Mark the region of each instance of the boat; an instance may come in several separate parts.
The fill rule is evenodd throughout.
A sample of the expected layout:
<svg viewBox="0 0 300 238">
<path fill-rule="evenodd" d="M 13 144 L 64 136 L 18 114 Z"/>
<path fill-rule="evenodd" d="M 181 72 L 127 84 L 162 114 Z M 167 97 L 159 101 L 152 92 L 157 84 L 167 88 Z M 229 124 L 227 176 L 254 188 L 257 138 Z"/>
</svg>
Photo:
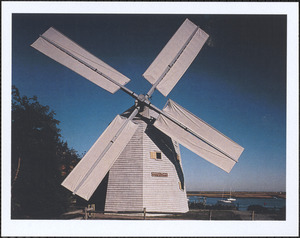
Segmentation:
<svg viewBox="0 0 300 238">
<path fill-rule="evenodd" d="M 220 199 L 222 200 L 218 200 L 217 204 L 215 204 L 225 208 L 232 209 L 237 209 L 237 204 L 234 202 L 227 199 Z"/>
<path fill-rule="evenodd" d="M 236 199 L 231 197 L 231 191 L 230 189 L 230 194 L 229 198 L 224 199 L 223 196 L 224 198 L 224 189 L 223 191 L 222 198 L 220 201 L 219 199 L 217 203 L 220 204 L 228 205 L 231 204 L 236 201 Z"/>
<path fill-rule="evenodd" d="M 236 201 L 236 199 L 234 198 L 229 197 L 231 198 L 227 198 L 227 201 L 232 201 L 230 202 Z"/>
<path fill-rule="evenodd" d="M 220 199 L 222 200 L 218 200 L 218 204 L 230 204 L 233 202 L 227 199 Z"/>
<path fill-rule="evenodd" d="M 231 189 L 230 191 L 230 195 L 228 199 L 227 197 L 227 201 L 231 201 L 232 202 L 236 201 L 236 199 L 231 197 Z"/>
</svg>

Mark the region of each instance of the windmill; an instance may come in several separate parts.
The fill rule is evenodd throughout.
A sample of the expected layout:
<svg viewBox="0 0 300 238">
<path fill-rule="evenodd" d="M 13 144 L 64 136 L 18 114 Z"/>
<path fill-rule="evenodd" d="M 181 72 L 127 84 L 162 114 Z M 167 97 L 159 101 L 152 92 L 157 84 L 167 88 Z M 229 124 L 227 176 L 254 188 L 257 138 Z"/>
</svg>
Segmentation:
<svg viewBox="0 0 300 238">
<path fill-rule="evenodd" d="M 89 200 L 104 178 L 108 176 L 105 205 L 105 211 L 125 211 L 147 209 L 147 211 L 168 212 L 188 212 L 186 190 L 181 163 L 179 143 L 203 158 L 229 173 L 243 152 L 243 148 L 196 116 L 170 99 L 162 110 L 151 103 L 151 96 L 156 89 L 165 96 L 169 94 L 202 48 L 209 36 L 202 30 L 188 19 L 186 19 L 142 76 L 153 85 L 146 94 L 137 94 L 124 86 L 131 80 L 117 71 L 84 49 L 52 27 L 44 33 L 32 44 L 34 48 L 113 94 L 120 89 L 130 96 L 135 100 L 134 105 L 123 113 L 116 116 L 99 138 L 63 182 L 62 185 L 85 200 Z"/>
</svg>

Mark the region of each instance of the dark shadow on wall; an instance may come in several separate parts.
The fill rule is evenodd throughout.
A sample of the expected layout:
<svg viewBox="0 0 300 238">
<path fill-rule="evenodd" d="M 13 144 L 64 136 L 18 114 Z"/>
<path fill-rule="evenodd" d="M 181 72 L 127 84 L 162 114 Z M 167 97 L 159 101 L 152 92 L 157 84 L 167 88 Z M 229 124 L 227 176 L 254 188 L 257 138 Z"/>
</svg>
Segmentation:
<svg viewBox="0 0 300 238">
<path fill-rule="evenodd" d="M 185 185 L 184 182 L 184 177 L 183 173 L 182 168 L 178 159 L 177 158 L 177 154 L 176 152 L 171 138 L 153 126 L 152 125 L 148 125 L 145 131 L 145 132 L 149 137 L 156 145 L 168 159 L 172 162 L 175 167 L 178 177 L 181 183 L 182 188 L 183 190 Z"/>
</svg>

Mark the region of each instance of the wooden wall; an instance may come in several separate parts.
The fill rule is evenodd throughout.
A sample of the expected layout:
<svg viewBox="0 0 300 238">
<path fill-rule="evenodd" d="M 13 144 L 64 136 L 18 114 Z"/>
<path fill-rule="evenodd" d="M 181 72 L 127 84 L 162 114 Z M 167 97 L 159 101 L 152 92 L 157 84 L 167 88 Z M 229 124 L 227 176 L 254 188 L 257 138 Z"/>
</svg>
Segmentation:
<svg viewBox="0 0 300 238">
<path fill-rule="evenodd" d="M 109 174 L 106 200 L 105 207 L 105 211 L 142 211 L 145 207 L 147 211 L 164 212 L 188 212 L 187 198 L 185 189 L 180 189 L 179 183 L 183 182 L 183 177 L 180 160 L 177 160 L 177 154 L 180 155 L 179 144 L 173 144 L 169 137 L 164 137 L 157 134 L 155 130 L 149 131 L 149 126 L 146 133 L 147 124 L 140 120 L 134 120 L 140 124 L 137 131 L 116 162 L 111 169 Z M 150 159 L 150 153 L 154 151 L 161 152 L 166 151 L 162 155 L 162 160 Z M 163 142 L 165 146 L 156 146 Z"/>
</svg>

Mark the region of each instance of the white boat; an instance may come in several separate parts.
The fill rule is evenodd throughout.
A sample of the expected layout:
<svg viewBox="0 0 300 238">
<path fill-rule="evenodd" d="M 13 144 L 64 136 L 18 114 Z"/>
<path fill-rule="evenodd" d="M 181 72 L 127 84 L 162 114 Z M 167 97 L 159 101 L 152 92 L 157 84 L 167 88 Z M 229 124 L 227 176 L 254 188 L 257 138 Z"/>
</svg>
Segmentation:
<svg viewBox="0 0 300 238">
<path fill-rule="evenodd" d="M 230 195 L 228 199 L 227 197 L 227 200 L 232 202 L 236 201 L 236 199 L 231 197 L 231 189 L 230 191 Z"/>
<path fill-rule="evenodd" d="M 223 196 L 224 196 L 224 192 L 223 190 L 222 199 L 217 202 L 220 204 L 229 204 L 236 201 L 236 199 L 231 197 L 231 191 L 230 189 L 230 194 L 229 198 L 224 199 Z"/>
<path fill-rule="evenodd" d="M 217 203 L 223 204 L 221 203 L 228 204 L 232 203 L 233 202 L 227 199 L 222 199 L 217 201 L 219 202 Z"/>
<path fill-rule="evenodd" d="M 236 199 L 235 198 L 228 197 L 230 198 L 227 198 L 227 201 L 234 202 L 232 201 L 236 201 Z"/>
<path fill-rule="evenodd" d="M 227 199 L 222 199 L 218 201 L 217 204 L 218 205 L 229 208 L 235 208 L 237 207 L 236 203 L 233 202 Z"/>
</svg>

